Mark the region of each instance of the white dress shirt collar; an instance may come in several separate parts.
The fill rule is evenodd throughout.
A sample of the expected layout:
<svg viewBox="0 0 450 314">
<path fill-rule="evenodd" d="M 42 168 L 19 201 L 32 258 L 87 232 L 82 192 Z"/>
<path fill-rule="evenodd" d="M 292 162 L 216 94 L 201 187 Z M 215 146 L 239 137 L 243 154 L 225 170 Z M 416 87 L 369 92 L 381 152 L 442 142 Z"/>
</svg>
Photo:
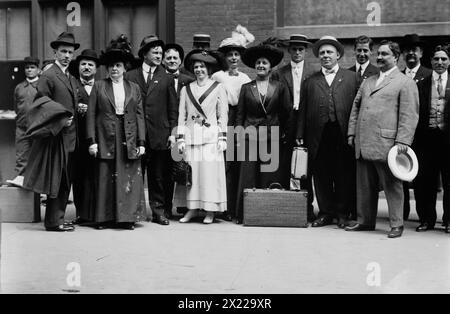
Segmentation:
<svg viewBox="0 0 450 314">
<path fill-rule="evenodd" d="M 440 75 L 441 77 L 442 82 L 443 82 L 448 80 L 448 72 L 446 71 L 442 74 L 438 74 L 437 72 L 433 71 L 433 77 L 434 81 L 438 81 Z"/>
<path fill-rule="evenodd" d="M 69 66 L 65 67 L 62 65 L 61 64 L 58 60 L 55 60 L 55 64 L 59 67 L 64 74 L 66 74 L 66 72 L 68 68 L 68 67 Z"/>
<path fill-rule="evenodd" d="M 419 61 L 419 64 L 415 67 L 412 69 L 407 68 L 406 71 L 406 73 L 412 72 L 411 73 L 415 75 L 416 75 L 421 65 Z"/>
<path fill-rule="evenodd" d="M 357 62 L 356 65 L 356 72 L 358 72 L 360 67 L 362 68 L 361 71 L 363 73 L 365 72 L 370 62 L 370 61 L 369 59 L 366 63 L 362 64 L 362 65 Z"/>
<path fill-rule="evenodd" d="M 304 60 L 298 63 L 294 63 L 296 62 L 291 61 L 291 66 L 293 69 L 298 68 L 302 69 L 304 65 Z"/>
<path fill-rule="evenodd" d="M 335 72 L 333 73 L 334 75 L 337 74 L 338 70 L 339 72 L 339 64 L 336 64 L 331 70 Z M 326 72 L 328 71 L 326 68 L 322 67 L 322 72 L 325 76 L 330 75 Z"/>
</svg>

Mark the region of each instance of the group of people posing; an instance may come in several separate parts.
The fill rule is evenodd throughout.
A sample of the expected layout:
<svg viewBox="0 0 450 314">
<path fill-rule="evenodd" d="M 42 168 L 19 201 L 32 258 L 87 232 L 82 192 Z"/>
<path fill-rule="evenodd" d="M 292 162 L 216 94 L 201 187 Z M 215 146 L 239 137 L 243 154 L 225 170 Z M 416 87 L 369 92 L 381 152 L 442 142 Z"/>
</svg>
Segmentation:
<svg viewBox="0 0 450 314">
<path fill-rule="evenodd" d="M 417 154 L 420 166 L 419 174 L 414 183 L 416 206 L 421 223 L 417 231 L 434 230 L 436 222 L 436 198 L 441 174 L 444 193 L 444 231 L 450 234 L 450 168 L 450 83 L 448 79 L 449 51 L 447 46 L 437 46 L 431 58 L 432 71 L 420 65 L 424 44 L 416 34 L 406 35 L 401 45 L 391 41 L 381 41 L 377 53 L 377 67 L 369 63 L 375 44 L 366 36 L 357 37 L 354 47 L 357 63 L 349 69 L 342 68 L 338 62 L 345 53 L 344 47 L 335 37 L 325 36 L 312 44 L 305 35 L 291 35 L 287 49 L 292 60 L 288 64 L 277 68 L 284 58 L 283 48 L 266 42 L 248 47 L 255 39 L 243 26 L 238 26 L 230 38 L 223 40 L 217 50 L 211 50 L 209 35 L 194 35 L 194 49 L 185 56 L 183 48 L 176 44 L 167 44 L 153 35 L 143 38 L 136 60 L 126 36 L 122 35 L 112 41 L 99 57 L 94 50 L 86 49 L 74 60 L 74 52 L 80 47 L 71 33 L 62 33 L 51 45 L 55 52 L 55 61 L 39 76 L 39 60 L 26 57 L 26 81 L 16 88 L 17 132 L 17 177 L 13 183 L 47 196 L 45 230 L 59 232 L 74 231 L 74 224 L 93 223 L 99 230 L 113 226 L 133 230 L 136 222 L 148 219 L 144 191 L 144 178 L 147 174 L 148 194 L 152 222 L 169 226 L 173 208 L 184 215 L 180 222 L 185 223 L 200 215 L 208 225 L 217 217 L 242 224 L 244 215 L 244 188 L 267 188 L 273 183 L 279 183 L 286 189 L 291 188 L 291 156 L 296 145 L 308 148 L 308 176 L 302 179 L 301 188 L 308 191 L 308 220 L 314 228 L 334 224 L 348 231 L 375 231 L 379 190 L 384 190 L 388 204 L 391 229 L 388 238 L 401 237 L 409 211 L 409 185 L 396 178 L 388 167 L 388 154 L 392 147 L 398 146 L 398 154 L 404 154 L 412 146 Z M 172 175 L 176 154 L 189 164 L 190 183 L 186 185 L 175 184 Z M 65 222 L 64 216 L 72 184 L 77 217 L 75 222 Z M 262 170 L 271 162 L 261 151 L 260 147 L 277 154 L 277 168 L 272 171 Z M 316 71 L 304 60 L 308 47 L 320 61 L 321 69 Z M 255 81 L 239 70 L 241 61 L 257 75 Z M 95 80 L 99 65 L 105 65 L 108 78 Z M 402 51 L 407 67 L 403 72 L 397 67 Z M 236 128 L 257 130 L 239 135 L 231 131 Z M 316 195 L 319 210 L 317 218 L 312 205 Z"/>
</svg>

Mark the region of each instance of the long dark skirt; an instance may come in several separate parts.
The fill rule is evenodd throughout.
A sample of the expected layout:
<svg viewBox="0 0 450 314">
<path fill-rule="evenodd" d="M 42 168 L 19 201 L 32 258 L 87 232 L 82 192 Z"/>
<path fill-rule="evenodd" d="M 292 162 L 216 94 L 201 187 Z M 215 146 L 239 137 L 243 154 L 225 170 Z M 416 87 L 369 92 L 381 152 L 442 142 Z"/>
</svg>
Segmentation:
<svg viewBox="0 0 450 314">
<path fill-rule="evenodd" d="M 132 160 L 128 159 L 127 154 L 125 134 L 123 117 L 118 116 L 116 123 L 116 146 L 115 159 L 110 160 L 98 159 L 97 162 L 95 178 L 96 194 L 95 222 L 100 223 L 108 222 L 127 223 L 146 220 L 146 208 L 143 181 L 143 175 L 140 160 Z"/>
</svg>

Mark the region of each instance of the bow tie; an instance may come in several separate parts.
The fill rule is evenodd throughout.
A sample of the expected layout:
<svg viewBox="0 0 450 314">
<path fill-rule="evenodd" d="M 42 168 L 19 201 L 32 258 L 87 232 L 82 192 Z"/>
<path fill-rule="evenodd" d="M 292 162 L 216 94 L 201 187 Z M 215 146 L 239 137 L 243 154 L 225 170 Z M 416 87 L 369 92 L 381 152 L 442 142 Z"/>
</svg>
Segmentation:
<svg viewBox="0 0 450 314">
<path fill-rule="evenodd" d="M 239 76 L 239 73 L 236 73 L 228 72 L 228 75 L 231 76 L 237 76 L 235 77 Z"/>
<path fill-rule="evenodd" d="M 326 68 L 325 73 L 327 75 L 335 74 L 336 72 L 334 69 L 328 70 Z"/>
<path fill-rule="evenodd" d="M 179 77 L 179 73 L 173 73 L 172 76 L 176 79 L 180 78 Z"/>
<path fill-rule="evenodd" d="M 82 79 L 81 82 L 83 86 L 91 86 L 91 88 L 94 84 L 94 80 L 87 81 Z"/>
</svg>

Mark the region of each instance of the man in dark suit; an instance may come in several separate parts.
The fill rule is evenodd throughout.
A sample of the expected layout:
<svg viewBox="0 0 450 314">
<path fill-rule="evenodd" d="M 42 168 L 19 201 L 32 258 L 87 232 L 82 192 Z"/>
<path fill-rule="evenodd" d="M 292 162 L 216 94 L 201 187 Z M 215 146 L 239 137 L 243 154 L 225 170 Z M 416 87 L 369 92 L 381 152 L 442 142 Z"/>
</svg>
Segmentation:
<svg viewBox="0 0 450 314">
<path fill-rule="evenodd" d="M 181 65 L 183 64 L 184 56 L 184 50 L 180 45 L 173 43 L 170 44 L 166 44 L 164 48 L 164 54 L 162 63 L 165 68 L 167 73 L 173 78 L 176 92 L 177 100 L 177 104 L 179 104 L 181 89 L 185 86 L 194 81 L 194 78 L 186 74 L 180 72 Z M 166 210 L 166 215 L 168 218 L 172 217 L 172 205 L 173 199 L 174 183 L 169 180 L 169 185 L 167 189 Z M 178 212 L 183 214 L 187 212 L 187 208 L 178 208 Z M 172 148 L 176 150 L 176 147 Z"/>
<path fill-rule="evenodd" d="M 406 68 L 402 72 L 415 81 L 417 84 L 425 79 L 431 75 L 432 70 L 425 67 L 421 65 L 421 59 L 423 56 L 424 48 L 426 44 L 417 34 L 408 34 L 404 36 L 401 45 L 401 47 L 404 60 L 406 63 Z M 410 211 L 410 190 L 411 184 L 406 182 L 404 184 L 404 195 L 405 199 L 404 206 L 404 219 L 407 220 L 409 219 Z"/>
<path fill-rule="evenodd" d="M 288 51 L 291 57 L 291 62 L 278 70 L 272 74 L 272 78 L 281 82 L 288 88 L 290 96 L 292 109 L 290 121 L 292 122 L 291 130 L 295 130 L 300 103 L 300 99 L 302 95 L 301 86 L 308 76 L 312 74 L 312 70 L 309 65 L 305 62 L 306 51 L 310 43 L 305 35 L 295 34 L 290 37 Z M 281 154 L 282 158 L 281 165 L 281 176 L 282 184 L 286 189 L 290 189 L 291 165 L 291 161 L 295 143 L 295 135 L 290 133 L 286 145 L 283 145 Z M 312 177 L 311 175 L 301 183 L 301 188 L 308 191 L 308 221 L 313 222 L 315 218 L 313 210 L 313 206 L 314 196 L 312 186 Z"/>
<path fill-rule="evenodd" d="M 73 187 L 74 201 L 76 208 L 76 218 L 72 223 L 79 224 L 93 220 L 93 209 L 94 203 L 93 199 L 94 165 L 94 160 L 88 153 L 89 145 L 86 134 L 86 114 L 88 107 L 89 98 L 95 81 L 95 78 L 99 64 L 99 59 L 96 51 L 90 49 L 86 49 L 77 57 L 74 63 L 74 69 L 77 73 L 78 92 L 77 123 L 78 128 L 79 148 L 77 151 L 74 166 L 76 169 L 73 179 Z"/>
<path fill-rule="evenodd" d="M 163 54 L 164 43 L 156 36 L 152 35 L 144 38 L 141 44 L 139 52 L 139 56 L 143 61 L 142 66 L 128 73 L 126 78 L 138 84 L 141 88 L 146 125 L 146 149 L 148 156 L 146 163 L 149 192 L 149 200 L 153 215 L 153 222 L 163 225 L 169 225 L 169 221 L 165 216 L 168 210 L 167 200 L 171 197 L 169 188 L 170 184 L 171 148 L 175 143 L 175 137 L 171 135 L 172 130 L 176 127 L 178 118 L 178 105 L 173 76 L 169 75 L 161 65 Z"/>
<path fill-rule="evenodd" d="M 450 137 L 450 83 L 448 72 L 450 64 L 450 53 L 447 47 L 437 46 L 431 60 L 433 70 L 432 74 L 418 83 L 420 106 L 419 121 L 413 146 L 418 158 L 420 166 L 418 175 L 414 183 L 414 188 L 417 212 L 420 220 L 420 226 L 415 230 L 422 232 L 434 229 L 437 218 L 436 209 L 437 189 L 439 175 L 442 176 L 444 195 L 443 202 L 444 212 L 443 223 L 446 233 L 450 233 Z"/>
<path fill-rule="evenodd" d="M 68 71 L 69 64 L 73 58 L 74 51 L 78 49 L 80 45 L 76 42 L 73 34 L 64 32 L 54 41 L 50 45 L 54 49 L 55 57 L 55 63 L 46 71 L 42 75 L 37 86 L 37 94 L 36 98 L 47 96 L 54 101 L 62 105 L 68 110 L 73 113 L 72 117 L 67 123 L 66 127 L 55 137 L 48 138 L 48 141 L 54 141 L 59 145 L 63 146 L 65 157 L 59 174 L 52 173 L 50 176 L 59 178 L 61 183 L 57 197 L 53 198 L 48 195 L 47 200 L 45 220 L 45 226 L 48 231 L 55 231 L 59 232 L 74 231 L 74 227 L 70 224 L 64 223 L 64 218 L 72 181 L 72 170 L 74 154 L 78 143 L 77 138 L 77 128 L 74 119 L 78 102 L 77 81 Z M 41 169 L 44 174 L 49 169 Z"/>
<path fill-rule="evenodd" d="M 357 89 L 356 77 L 352 72 L 339 67 L 338 60 L 344 55 L 344 47 L 335 37 L 325 36 L 313 45 L 313 52 L 321 61 L 322 69 L 306 79 L 303 86 L 296 137 L 299 145 L 305 144 L 309 153 L 309 164 L 314 180 L 314 184 L 320 212 L 319 217 L 311 226 L 320 227 L 334 223 L 332 218 L 338 218 L 338 224 L 339 228 L 345 228 L 350 209 L 354 207 L 355 197 L 355 159 L 351 147 L 347 145 L 346 139 L 348 123 L 353 102 Z"/>
<path fill-rule="evenodd" d="M 358 37 L 355 41 L 354 46 L 354 50 L 356 57 L 356 64 L 348 69 L 357 74 L 358 89 L 364 80 L 373 75 L 377 75 L 379 73 L 379 69 L 370 62 L 371 57 L 374 43 L 372 39 L 364 35 Z"/>
</svg>

